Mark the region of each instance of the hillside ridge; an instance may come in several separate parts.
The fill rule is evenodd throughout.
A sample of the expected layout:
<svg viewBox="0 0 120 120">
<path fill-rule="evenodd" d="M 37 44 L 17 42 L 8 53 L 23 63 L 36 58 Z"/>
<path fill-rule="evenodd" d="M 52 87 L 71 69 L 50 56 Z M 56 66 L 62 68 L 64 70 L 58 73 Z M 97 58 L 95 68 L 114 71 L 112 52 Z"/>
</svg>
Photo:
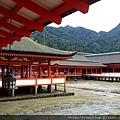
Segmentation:
<svg viewBox="0 0 120 120">
<path fill-rule="evenodd" d="M 40 32 L 36 31 L 31 34 L 31 38 L 35 40 L 37 42 L 41 44 L 48 45 L 46 46 L 52 47 L 58 49 L 70 51 L 74 51 L 90 53 L 96 53 L 94 54 L 100 53 L 115 52 L 119 52 L 120 50 L 120 25 L 119 23 L 116 27 L 111 30 L 107 32 L 103 31 L 97 32 L 86 28 L 80 27 L 72 27 L 68 25 L 64 27 L 54 28 L 56 27 L 46 26 L 43 32 Z"/>
</svg>

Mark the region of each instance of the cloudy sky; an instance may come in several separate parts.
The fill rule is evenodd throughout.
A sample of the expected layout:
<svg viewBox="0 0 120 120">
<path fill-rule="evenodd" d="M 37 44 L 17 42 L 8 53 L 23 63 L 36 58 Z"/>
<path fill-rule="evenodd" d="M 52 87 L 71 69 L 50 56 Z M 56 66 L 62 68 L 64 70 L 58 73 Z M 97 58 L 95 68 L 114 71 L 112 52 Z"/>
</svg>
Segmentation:
<svg viewBox="0 0 120 120">
<path fill-rule="evenodd" d="M 50 24 L 50 26 L 57 27 L 69 25 L 75 27 L 79 26 L 82 27 L 87 28 L 93 30 L 97 32 L 102 31 L 108 31 L 112 29 L 117 26 L 120 22 L 120 0 L 102 0 L 94 4 L 89 7 L 89 12 L 85 14 L 83 14 L 80 12 L 79 11 L 72 14 L 64 18 L 63 19 L 61 24 L 59 25 L 54 24 Z"/>
</svg>

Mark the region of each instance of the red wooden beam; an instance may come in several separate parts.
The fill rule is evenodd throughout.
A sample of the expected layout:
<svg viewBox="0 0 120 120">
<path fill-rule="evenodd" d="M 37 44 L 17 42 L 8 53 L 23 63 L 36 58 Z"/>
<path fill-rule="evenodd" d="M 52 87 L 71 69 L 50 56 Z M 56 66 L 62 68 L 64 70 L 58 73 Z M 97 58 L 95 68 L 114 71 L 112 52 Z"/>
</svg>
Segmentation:
<svg viewBox="0 0 120 120">
<path fill-rule="evenodd" d="M 68 11 L 73 8 L 69 5 L 65 3 L 62 4 L 62 5 L 54 9 L 53 12 L 60 15 L 64 13 L 66 11 Z"/>
<path fill-rule="evenodd" d="M 7 43 L 0 42 L 0 46 L 2 46 L 7 45 Z"/>
<path fill-rule="evenodd" d="M 0 43 L 0 48 L 5 47 L 7 47 L 7 43 L 5 44 L 6 43 L 2 43 L 1 45 Z"/>
<path fill-rule="evenodd" d="M 40 32 L 44 30 L 43 29 L 44 27 L 26 18 L 13 12 L 12 15 L 13 13 L 12 19 L 16 21 L 25 25 L 26 26 L 31 27 L 29 28 L 34 29 L 40 31 Z M 3 12 L 1 13 L 10 18 L 10 10 L 7 10 L 9 9 L 2 7 L 4 6 L 0 6 L 0 10 Z"/>
<path fill-rule="evenodd" d="M 5 31 L 0 29 L 0 34 L 1 34 L 5 36 L 9 39 L 10 39 L 10 33 L 9 33 Z M 16 40 L 20 40 L 22 38 L 20 36 L 13 34 L 11 35 L 11 39 Z"/>
<path fill-rule="evenodd" d="M 9 44 L 11 44 L 15 41 L 11 39 L 11 40 L 8 38 L 6 38 L 0 37 L 0 44 L 4 43 Z"/>
<path fill-rule="evenodd" d="M 23 6 L 32 11 L 43 17 L 47 18 L 46 19 L 51 21 L 52 22 L 56 22 L 54 23 L 60 24 L 62 19 L 61 17 L 53 13 L 39 5 L 35 3 L 30 0 L 29 1 L 27 0 L 28 1 L 24 0 L 12 0 L 15 2 L 21 5 L 22 6 Z"/>
<path fill-rule="evenodd" d="M 68 11 L 73 8 L 71 6 L 66 4 L 65 2 L 63 5 L 62 3 L 62 5 L 58 7 L 53 10 L 53 13 L 59 15 L 63 14 L 65 11 Z M 36 21 L 36 22 L 40 24 L 43 24 L 48 21 L 44 18 L 41 18 Z"/>
<path fill-rule="evenodd" d="M 11 65 L 28 65 L 32 62 L 20 61 L 11 61 L 11 63 L 10 61 Z M 5 65 L 6 65 L 10 62 L 8 61 L 0 61 L 0 64 Z"/>
<path fill-rule="evenodd" d="M 83 13 L 87 13 L 89 8 L 89 4 L 86 3 L 86 0 L 62 0 L 64 1 L 69 5 L 72 7 L 73 7 L 77 10 L 81 11 Z"/>
<path fill-rule="evenodd" d="M 26 30 L 22 29 L 24 28 L 19 28 L 15 26 L 14 27 L 13 23 L 11 29 L 12 27 L 12 31 L 17 32 L 15 33 L 22 36 L 26 36 L 29 37 L 31 33 Z M 8 29 L 10 29 L 10 24 L 2 20 L 0 20 L 0 25 Z"/>
</svg>

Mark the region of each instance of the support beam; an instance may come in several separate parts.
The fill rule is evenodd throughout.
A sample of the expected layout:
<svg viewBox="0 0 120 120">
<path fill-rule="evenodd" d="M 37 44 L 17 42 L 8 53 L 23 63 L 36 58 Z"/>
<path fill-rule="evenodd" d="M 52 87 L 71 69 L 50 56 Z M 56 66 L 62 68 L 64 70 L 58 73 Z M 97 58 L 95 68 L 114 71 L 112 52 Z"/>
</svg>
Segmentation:
<svg viewBox="0 0 120 120">
<path fill-rule="evenodd" d="M 77 10 L 78 10 L 83 13 L 84 13 L 84 14 L 88 12 L 89 7 L 89 3 L 88 5 L 85 0 L 62 0 L 65 2 L 72 7 L 73 7 Z"/>
<path fill-rule="evenodd" d="M 0 29 L 0 34 L 4 35 L 4 36 L 8 37 L 9 40 L 10 36 L 10 33 Z M 22 38 L 20 36 L 12 34 L 11 37 L 11 39 L 16 40 L 20 40 Z M 6 39 L 5 37 L 4 39 Z"/>
<path fill-rule="evenodd" d="M 26 36 L 29 37 L 31 33 L 26 30 L 22 29 L 24 28 L 19 28 L 15 26 L 12 24 L 12 31 L 17 32 L 15 33 L 22 36 Z M 2 20 L 0 20 L 0 25 L 8 29 L 10 29 L 10 24 L 9 23 Z"/>
<path fill-rule="evenodd" d="M 7 38 L 4 38 L 0 36 L 0 43 L 5 43 L 10 44 L 11 40 Z M 12 41 L 14 41 L 13 39 Z"/>
<path fill-rule="evenodd" d="M 52 22 L 54 22 L 58 24 L 60 24 L 62 19 L 61 17 L 57 15 L 46 9 L 39 5 L 34 2 L 33 2 L 30 0 L 29 1 L 27 0 L 28 1 L 22 0 L 14 0 L 12 1 L 16 2 L 22 6 L 23 6 L 32 11 L 43 17 L 44 17 Z"/>
<path fill-rule="evenodd" d="M 12 19 L 22 24 L 24 24 L 24 25 L 29 27 L 29 28 L 37 30 L 41 32 L 41 30 L 42 32 L 44 27 L 36 23 L 35 22 L 28 19 L 18 14 L 13 12 L 12 15 L 13 13 Z M 9 9 L 2 7 L 4 6 L 0 6 L 0 10 L 1 10 L 3 14 L 9 18 L 10 18 L 10 10 L 7 10 Z"/>
</svg>

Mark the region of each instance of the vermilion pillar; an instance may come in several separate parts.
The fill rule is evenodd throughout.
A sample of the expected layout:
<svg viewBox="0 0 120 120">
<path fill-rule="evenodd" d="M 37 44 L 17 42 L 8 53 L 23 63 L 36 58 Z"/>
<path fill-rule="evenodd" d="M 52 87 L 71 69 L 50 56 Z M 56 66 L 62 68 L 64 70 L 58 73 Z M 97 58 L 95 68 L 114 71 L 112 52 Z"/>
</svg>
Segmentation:
<svg viewBox="0 0 120 120">
<path fill-rule="evenodd" d="M 51 68 L 50 59 L 48 59 L 48 78 L 52 77 L 51 76 Z M 48 90 L 51 94 L 52 92 L 52 82 L 51 85 L 48 85 Z"/>
<path fill-rule="evenodd" d="M 24 67 L 25 66 L 21 65 L 21 78 L 25 77 L 24 76 Z"/>
<path fill-rule="evenodd" d="M 56 65 L 56 76 L 58 76 L 58 65 Z"/>
<path fill-rule="evenodd" d="M 29 68 L 27 64 L 26 69 L 26 77 L 29 78 L 29 73 L 28 75 Z"/>
<path fill-rule="evenodd" d="M 73 69 L 75 69 L 74 73 L 75 72 L 74 74 L 76 75 L 76 67 Z"/>
<path fill-rule="evenodd" d="M 39 66 L 38 70 L 38 74 L 40 75 L 38 75 L 41 79 L 41 66 Z"/>
<path fill-rule="evenodd" d="M 86 66 L 86 74 L 88 74 L 88 68 Z"/>
<path fill-rule="evenodd" d="M 2 66 L 2 77 L 4 74 L 4 66 Z"/>
<path fill-rule="evenodd" d="M 32 78 L 32 65 L 30 65 L 29 68 L 29 77 Z"/>
<path fill-rule="evenodd" d="M 48 77 L 52 76 L 51 75 L 51 66 L 49 58 L 48 60 Z"/>
</svg>

